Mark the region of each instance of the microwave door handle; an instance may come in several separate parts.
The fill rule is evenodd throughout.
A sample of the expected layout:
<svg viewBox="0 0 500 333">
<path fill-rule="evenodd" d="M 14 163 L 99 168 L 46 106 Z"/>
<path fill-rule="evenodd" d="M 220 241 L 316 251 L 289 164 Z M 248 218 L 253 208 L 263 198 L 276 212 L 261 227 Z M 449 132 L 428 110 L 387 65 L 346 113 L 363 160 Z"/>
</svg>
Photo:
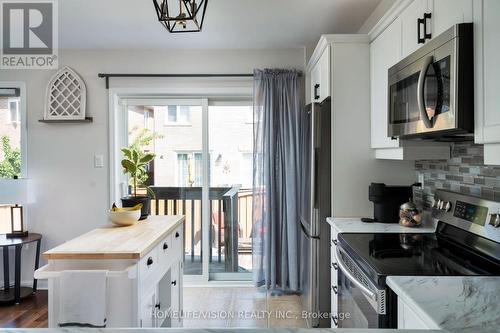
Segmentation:
<svg viewBox="0 0 500 333">
<path fill-rule="evenodd" d="M 424 91 L 424 86 L 426 74 L 429 66 L 431 66 L 433 62 L 433 56 L 429 56 L 424 59 L 424 62 L 418 80 L 418 92 L 417 101 L 420 114 L 426 128 L 433 128 L 433 123 L 429 117 L 427 113 L 425 108 Z"/>
<path fill-rule="evenodd" d="M 367 296 L 371 299 L 375 301 L 377 301 L 377 297 L 376 293 L 367 288 L 367 287 L 357 280 L 354 276 L 345 265 L 343 262 L 342 257 L 341 257 L 339 248 L 337 245 L 336 252 L 336 257 L 339 268 L 346 277 Z"/>
</svg>

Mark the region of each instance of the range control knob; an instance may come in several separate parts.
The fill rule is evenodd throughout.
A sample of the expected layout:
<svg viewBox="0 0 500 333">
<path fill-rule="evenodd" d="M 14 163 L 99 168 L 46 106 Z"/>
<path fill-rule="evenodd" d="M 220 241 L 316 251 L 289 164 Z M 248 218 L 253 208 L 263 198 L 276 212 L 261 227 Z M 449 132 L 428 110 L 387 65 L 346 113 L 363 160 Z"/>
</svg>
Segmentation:
<svg viewBox="0 0 500 333">
<path fill-rule="evenodd" d="M 448 201 L 449 202 L 445 202 L 444 206 L 444 210 L 447 212 L 449 212 L 450 211 L 452 207 L 452 203 Z"/>
<path fill-rule="evenodd" d="M 500 227 L 500 214 L 498 213 L 496 214 L 491 214 L 490 220 L 489 224 L 496 228 Z"/>
</svg>

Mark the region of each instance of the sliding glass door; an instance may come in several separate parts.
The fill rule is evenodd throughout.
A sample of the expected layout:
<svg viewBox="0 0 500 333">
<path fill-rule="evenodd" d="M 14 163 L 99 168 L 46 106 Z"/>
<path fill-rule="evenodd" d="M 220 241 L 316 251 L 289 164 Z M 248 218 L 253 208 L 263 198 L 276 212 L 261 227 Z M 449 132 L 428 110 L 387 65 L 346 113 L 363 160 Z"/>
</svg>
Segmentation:
<svg viewBox="0 0 500 333">
<path fill-rule="evenodd" d="M 251 268 L 251 245 L 252 223 L 251 215 L 252 193 L 252 134 L 253 126 L 251 102 L 198 99 L 123 99 L 121 103 L 126 111 L 126 145 L 137 147 L 144 152 L 153 152 L 156 156 L 149 166 L 146 181 L 140 191 L 147 193 L 146 184 L 156 196 L 152 201 L 152 215 L 185 215 L 184 234 L 184 271 L 186 282 L 202 283 L 211 280 L 249 280 Z"/>
</svg>

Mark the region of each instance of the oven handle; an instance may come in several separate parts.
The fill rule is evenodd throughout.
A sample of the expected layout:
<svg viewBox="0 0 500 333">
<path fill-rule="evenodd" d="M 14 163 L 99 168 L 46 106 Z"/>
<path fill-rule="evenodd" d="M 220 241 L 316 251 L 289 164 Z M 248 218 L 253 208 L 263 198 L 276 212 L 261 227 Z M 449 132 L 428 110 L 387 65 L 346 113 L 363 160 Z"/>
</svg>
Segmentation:
<svg viewBox="0 0 500 333">
<path fill-rule="evenodd" d="M 417 100 L 420 113 L 422 119 L 426 128 L 433 128 L 433 121 L 429 118 L 425 108 L 424 93 L 424 89 L 425 77 L 429 66 L 431 66 L 433 62 L 433 56 L 429 56 L 424 59 L 424 62 L 418 78 L 418 95 Z"/>
<path fill-rule="evenodd" d="M 346 277 L 354 284 L 367 296 L 371 299 L 375 301 L 377 301 L 377 294 L 369 289 L 355 278 L 344 264 L 341 258 L 340 251 L 339 247 L 337 245 L 336 252 L 337 263 L 339 267 L 339 268 Z"/>
</svg>

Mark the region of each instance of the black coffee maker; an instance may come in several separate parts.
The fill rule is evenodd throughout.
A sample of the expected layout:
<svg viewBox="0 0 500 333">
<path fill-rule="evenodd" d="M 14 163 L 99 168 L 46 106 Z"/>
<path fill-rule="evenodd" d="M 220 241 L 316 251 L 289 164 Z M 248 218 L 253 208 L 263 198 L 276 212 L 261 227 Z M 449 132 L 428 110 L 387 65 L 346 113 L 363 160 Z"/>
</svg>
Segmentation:
<svg viewBox="0 0 500 333">
<path fill-rule="evenodd" d="M 362 218 L 361 221 L 366 222 L 399 223 L 399 209 L 402 204 L 407 202 L 413 198 L 413 192 L 412 190 L 413 186 L 421 186 L 420 182 L 409 186 L 388 186 L 383 183 L 372 183 L 369 187 L 369 200 L 373 202 L 374 206 L 374 218 Z"/>
</svg>

